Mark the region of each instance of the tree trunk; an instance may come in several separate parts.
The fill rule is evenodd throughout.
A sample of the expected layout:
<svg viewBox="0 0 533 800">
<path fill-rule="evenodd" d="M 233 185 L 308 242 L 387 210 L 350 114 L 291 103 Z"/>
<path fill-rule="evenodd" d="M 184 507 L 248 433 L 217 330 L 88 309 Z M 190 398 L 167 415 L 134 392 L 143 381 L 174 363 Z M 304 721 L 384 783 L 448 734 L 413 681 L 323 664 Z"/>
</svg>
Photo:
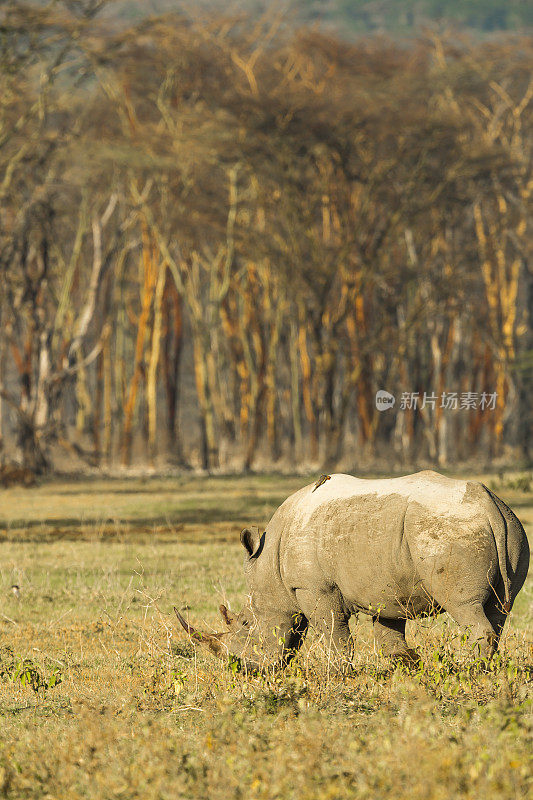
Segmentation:
<svg viewBox="0 0 533 800">
<path fill-rule="evenodd" d="M 96 359 L 96 374 L 95 379 L 96 383 L 95 390 L 94 410 L 92 423 L 93 431 L 93 446 L 95 462 L 98 466 L 101 461 L 101 434 L 102 416 L 103 394 L 104 366 L 104 360 L 103 355 L 101 352 Z"/>
<path fill-rule="evenodd" d="M 184 463 L 179 424 L 179 371 L 181 359 L 183 336 L 183 321 L 182 300 L 169 273 L 167 273 L 163 303 L 164 321 L 164 330 L 162 360 L 167 411 L 166 420 L 168 447 L 179 463 Z"/>
<path fill-rule="evenodd" d="M 295 463 L 299 463 L 302 458 L 302 431 L 300 401 L 300 391 L 298 355 L 298 328 L 296 322 L 291 317 L 290 336 L 289 344 L 290 352 L 290 377 L 291 383 L 290 387 L 291 405 L 292 421 L 294 437 L 294 459 Z"/>
<path fill-rule="evenodd" d="M 76 398 L 77 402 L 76 423 L 76 428 L 79 434 L 83 434 L 86 432 L 87 418 L 92 414 L 92 403 L 90 395 L 87 389 L 87 378 L 86 369 L 82 362 L 81 355 L 77 352 L 76 357 L 80 363 L 79 368 L 76 373 Z"/>
<path fill-rule="evenodd" d="M 149 460 L 150 464 L 154 465 L 157 452 L 156 442 L 157 438 L 157 374 L 161 345 L 162 315 L 162 302 L 166 276 L 166 265 L 160 265 L 154 300 L 154 311 L 150 354 L 146 386 L 148 410 L 148 440 Z"/>
<path fill-rule="evenodd" d="M 201 417 L 202 435 L 202 467 L 209 472 L 213 468 L 218 467 L 219 459 L 216 437 L 214 410 L 208 384 L 206 362 L 206 351 L 209 346 L 209 333 L 201 329 L 201 323 L 195 322 L 193 326 L 193 349 L 196 385 Z"/>
<path fill-rule="evenodd" d="M 110 337 L 108 336 L 105 340 L 103 348 L 103 430 L 102 451 L 106 464 L 109 466 L 112 460 L 112 420 L 113 416 L 112 411 L 112 371 L 110 345 Z"/>
<path fill-rule="evenodd" d="M 4 401 L 0 393 L 0 467 L 3 462 L 4 440 Z M 6 366 L 5 361 L 5 353 L 6 349 L 5 344 L 5 339 L 0 336 L 0 386 L 3 386 L 4 382 L 5 368 Z"/>
<path fill-rule="evenodd" d="M 267 438 L 270 449 L 270 456 L 273 463 L 277 462 L 280 456 L 279 433 L 277 406 L 276 368 L 282 320 L 282 311 L 281 300 L 279 300 L 278 305 L 274 314 L 270 313 L 270 338 L 265 370 Z M 271 311 L 270 297 L 268 297 L 269 311 Z"/>
<path fill-rule="evenodd" d="M 18 424 L 17 439 L 18 446 L 23 469 L 35 474 L 44 474 L 49 470 L 50 466 L 48 459 L 42 449 L 36 429 L 33 421 L 25 416 L 20 416 Z"/>
<path fill-rule="evenodd" d="M 319 453 L 318 428 L 316 410 L 313 405 L 312 392 L 312 376 L 311 363 L 308 351 L 307 342 L 307 337 L 305 323 L 305 310 L 303 304 L 298 304 L 298 337 L 300 360 L 302 383 L 302 395 L 304 408 L 309 428 L 310 450 L 310 460 L 314 463 L 318 462 Z"/>
<path fill-rule="evenodd" d="M 154 246 L 146 225 L 143 223 L 143 270 L 144 276 L 141 300 L 141 312 L 139 317 L 134 358 L 134 368 L 124 412 L 124 419 L 122 449 L 122 463 L 125 467 L 130 464 L 133 434 L 133 423 L 139 385 L 143 371 L 143 360 L 147 328 L 157 276 L 157 272 L 155 264 L 156 255 Z"/>
</svg>

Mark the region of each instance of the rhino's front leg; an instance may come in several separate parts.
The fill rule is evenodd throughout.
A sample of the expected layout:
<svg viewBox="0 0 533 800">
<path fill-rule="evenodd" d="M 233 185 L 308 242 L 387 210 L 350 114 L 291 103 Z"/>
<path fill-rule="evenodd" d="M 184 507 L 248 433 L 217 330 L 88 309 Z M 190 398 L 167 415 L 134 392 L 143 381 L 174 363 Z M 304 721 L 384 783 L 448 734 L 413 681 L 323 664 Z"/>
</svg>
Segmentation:
<svg viewBox="0 0 533 800">
<path fill-rule="evenodd" d="M 415 663 L 419 661 L 419 657 L 415 650 L 408 647 L 405 638 L 406 619 L 387 619 L 377 616 L 373 618 L 373 627 L 375 643 L 377 651 L 390 658 L 408 663 Z"/>
<path fill-rule="evenodd" d="M 317 593 L 309 590 L 297 589 L 296 596 L 298 604 L 312 626 L 323 634 L 323 645 L 333 657 L 341 662 L 351 661 L 353 654 L 353 640 L 349 628 L 350 613 L 346 607 L 338 590 Z"/>
</svg>

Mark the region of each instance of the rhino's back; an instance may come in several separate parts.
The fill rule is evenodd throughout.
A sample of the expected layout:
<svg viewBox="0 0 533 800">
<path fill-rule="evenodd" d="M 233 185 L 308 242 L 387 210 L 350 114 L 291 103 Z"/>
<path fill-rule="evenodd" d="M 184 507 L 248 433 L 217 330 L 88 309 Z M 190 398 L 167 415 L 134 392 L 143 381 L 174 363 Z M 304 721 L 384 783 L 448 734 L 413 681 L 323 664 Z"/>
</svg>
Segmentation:
<svg viewBox="0 0 533 800">
<path fill-rule="evenodd" d="M 287 502 L 292 514 L 299 517 L 299 521 L 304 523 L 324 504 L 334 503 L 338 508 L 338 501 L 369 496 L 385 499 L 391 496 L 399 496 L 419 503 L 429 509 L 444 513 L 459 506 L 467 494 L 468 486 L 466 481 L 451 479 L 432 471 L 423 471 L 401 477 L 385 479 L 363 479 L 344 474 L 334 474 L 317 488 L 315 483 L 307 486 L 290 497 Z"/>
<path fill-rule="evenodd" d="M 345 474 L 333 474 L 321 485 L 311 484 L 294 493 L 281 505 L 272 518 L 270 525 L 283 538 L 282 549 L 295 539 L 307 544 L 313 550 L 315 538 L 329 536 L 336 540 L 342 531 L 346 534 L 347 528 L 356 535 L 366 527 L 378 527 L 393 520 L 393 526 L 402 528 L 407 506 L 412 505 L 424 510 L 429 516 L 445 518 L 451 516 L 463 519 L 478 516 L 481 508 L 479 497 L 484 491 L 480 484 L 451 479 L 430 470 L 389 479 L 361 479 Z"/>
<path fill-rule="evenodd" d="M 278 511 L 278 525 L 281 532 L 280 565 L 286 586 L 336 584 L 346 599 L 356 607 L 385 606 L 387 598 L 404 598 L 416 595 L 419 577 L 411 556 L 409 522 L 412 509 L 416 509 L 415 535 L 428 533 L 418 527 L 425 519 L 430 527 L 439 519 L 439 537 L 447 538 L 447 531 L 454 532 L 478 529 L 483 516 L 476 490 L 472 489 L 473 484 L 448 478 L 428 471 L 391 479 L 367 480 L 337 473 L 317 488 L 313 484 L 292 495 Z M 429 539 L 435 549 L 435 540 Z"/>
</svg>

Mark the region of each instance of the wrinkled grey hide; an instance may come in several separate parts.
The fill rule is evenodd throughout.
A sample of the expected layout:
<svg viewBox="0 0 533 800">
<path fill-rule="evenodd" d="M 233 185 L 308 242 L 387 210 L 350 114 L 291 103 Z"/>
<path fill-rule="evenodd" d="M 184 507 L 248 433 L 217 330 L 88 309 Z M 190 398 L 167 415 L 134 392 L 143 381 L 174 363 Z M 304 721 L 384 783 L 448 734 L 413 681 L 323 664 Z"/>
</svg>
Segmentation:
<svg viewBox="0 0 533 800">
<path fill-rule="evenodd" d="M 349 616 L 360 611 L 373 617 L 376 646 L 386 656 L 410 659 L 416 655 L 407 647 L 404 636 L 406 618 L 447 611 L 459 625 L 467 627 L 483 655 L 490 656 L 497 648 L 503 625 L 526 576 L 529 562 L 529 549 L 524 529 L 514 513 L 481 483 L 448 479 L 430 470 L 399 478 L 369 481 L 338 473 L 316 488 L 314 483 L 291 495 L 274 514 L 262 535 L 257 529 L 243 531 L 240 538 L 245 549 L 245 572 L 250 598 L 248 604 L 235 619 L 222 605 L 221 609 L 229 631 L 210 637 L 209 645 L 218 655 L 244 657 L 248 666 L 256 669 L 263 659 L 288 662 L 301 643 L 309 623 L 324 633 L 324 642 L 340 653 L 350 646 Z"/>
</svg>

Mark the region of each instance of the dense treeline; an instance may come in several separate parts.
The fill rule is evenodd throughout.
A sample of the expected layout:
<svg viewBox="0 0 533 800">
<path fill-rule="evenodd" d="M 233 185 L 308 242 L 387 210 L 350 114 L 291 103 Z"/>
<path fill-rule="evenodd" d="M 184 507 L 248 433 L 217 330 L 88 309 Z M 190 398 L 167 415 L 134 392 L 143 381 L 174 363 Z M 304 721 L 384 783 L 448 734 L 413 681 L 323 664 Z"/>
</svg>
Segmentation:
<svg viewBox="0 0 533 800">
<path fill-rule="evenodd" d="M 340 31 L 344 38 L 363 34 L 388 32 L 395 35 L 409 35 L 428 27 L 466 29 L 478 35 L 485 35 L 500 31 L 521 31 L 533 27 L 533 5 L 525 0 L 400 0 L 314 0 L 283 0 L 283 8 L 287 10 L 286 23 L 322 25 Z M 156 14 L 162 14 L 179 9 L 182 13 L 209 14 L 216 10 L 224 12 L 231 7 L 232 13 L 239 9 L 256 15 L 269 6 L 268 0 L 233 0 L 229 7 L 226 0 L 149 0 L 106 0 L 110 3 L 105 12 L 110 19 L 132 21 Z M 34 0 L 44 7 L 51 0 Z"/>
<path fill-rule="evenodd" d="M 425 25 L 438 24 L 456 25 L 483 32 L 488 32 L 519 29 L 533 25 L 533 6 L 522 0 L 401 0 L 329 0 L 325 3 L 318 0 L 300 0 L 296 3 L 310 17 L 352 27 L 356 31 L 363 32 L 384 30 L 404 33 Z"/>
<path fill-rule="evenodd" d="M 533 44 L 530 38 L 462 46 L 434 38 L 403 46 L 372 38 L 350 45 L 307 28 L 290 34 L 275 11 L 253 22 L 240 17 L 197 23 L 176 14 L 149 19 L 131 29 L 118 31 L 97 16 L 98 1 L 40 8 L 7 2 L 0 11 L 0 411 L 3 459 L 16 444 L 19 458 L 33 469 L 47 469 L 58 445 L 97 464 L 163 459 L 212 467 L 280 462 L 354 466 L 382 457 L 388 465 L 424 460 L 442 464 L 472 457 L 530 456 L 532 369 L 533 282 L 531 272 L 531 132 Z M 381 412 L 374 402 L 379 389 L 396 395 L 395 407 Z"/>
</svg>

